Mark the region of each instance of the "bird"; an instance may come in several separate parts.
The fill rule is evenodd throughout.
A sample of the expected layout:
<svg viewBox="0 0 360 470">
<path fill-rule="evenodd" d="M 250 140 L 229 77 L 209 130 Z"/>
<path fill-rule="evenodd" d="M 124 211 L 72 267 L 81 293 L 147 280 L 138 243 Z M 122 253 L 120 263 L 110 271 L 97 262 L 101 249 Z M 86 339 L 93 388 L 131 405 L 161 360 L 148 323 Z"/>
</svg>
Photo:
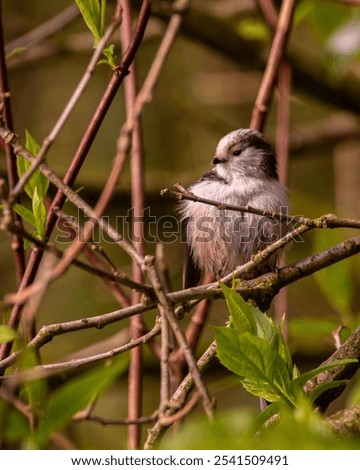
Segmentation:
<svg viewBox="0 0 360 470">
<path fill-rule="evenodd" d="M 185 288 L 196 285 L 200 277 L 200 273 L 209 273 L 215 281 L 232 272 L 238 267 L 249 261 L 251 257 L 287 233 L 287 225 L 284 221 L 247 212 L 242 212 L 221 208 L 221 203 L 275 212 L 287 212 L 289 206 L 288 191 L 278 178 L 276 154 L 271 145 L 262 133 L 252 129 L 241 128 L 233 131 L 222 137 L 218 144 L 212 161 L 213 167 L 187 189 L 196 196 L 219 202 L 219 206 L 183 199 L 179 203 L 180 220 L 185 224 L 186 242 L 186 258 L 183 283 Z M 242 274 L 242 279 L 251 279 L 276 268 L 277 252 L 255 269 Z"/>
</svg>

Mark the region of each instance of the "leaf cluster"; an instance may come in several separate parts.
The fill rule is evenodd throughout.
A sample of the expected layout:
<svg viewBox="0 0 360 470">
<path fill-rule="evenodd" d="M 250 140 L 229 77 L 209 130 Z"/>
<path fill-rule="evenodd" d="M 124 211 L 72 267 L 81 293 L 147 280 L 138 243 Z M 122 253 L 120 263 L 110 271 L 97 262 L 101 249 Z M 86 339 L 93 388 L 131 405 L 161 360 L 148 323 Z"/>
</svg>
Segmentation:
<svg viewBox="0 0 360 470">
<path fill-rule="evenodd" d="M 31 225 L 35 229 L 32 234 L 33 236 L 43 240 L 45 239 L 46 207 L 45 206 L 44 199 L 47 193 L 49 185 L 48 179 L 38 170 L 36 170 L 29 179 L 24 188 L 31 201 L 31 210 L 26 206 L 19 204 L 14 204 L 14 210 L 19 214 L 22 219 Z M 39 145 L 29 132 L 26 129 L 26 140 L 25 147 L 31 154 L 35 156 L 39 153 L 40 147 Z M 20 178 L 27 172 L 32 164 L 20 155 L 17 158 L 17 167 L 18 175 Z"/>
<path fill-rule="evenodd" d="M 285 408 L 289 410 L 299 410 L 311 407 L 317 397 L 328 389 L 343 385 L 346 381 L 335 381 L 319 385 L 308 398 L 302 389 L 307 381 L 321 372 L 340 365 L 355 361 L 350 359 L 339 361 L 335 361 L 302 374 L 298 370 L 293 364 L 290 352 L 282 332 L 282 325 L 276 326 L 272 319 L 258 309 L 248 304 L 234 289 L 221 284 L 230 314 L 229 326 L 215 328 L 215 334 L 217 345 L 217 354 L 220 361 L 223 365 L 240 377 L 241 382 L 245 389 L 252 394 L 272 403 L 270 407 L 264 411 L 262 419 L 267 419 L 281 408 Z"/>
<path fill-rule="evenodd" d="M 96 47 L 104 35 L 106 6 L 106 0 L 75 0 L 82 16 L 94 39 L 94 47 Z M 115 67 L 116 63 L 115 64 L 114 44 L 110 44 L 103 49 L 103 53 L 104 59 L 100 60 L 99 63 L 107 64 L 111 67 Z"/>
</svg>

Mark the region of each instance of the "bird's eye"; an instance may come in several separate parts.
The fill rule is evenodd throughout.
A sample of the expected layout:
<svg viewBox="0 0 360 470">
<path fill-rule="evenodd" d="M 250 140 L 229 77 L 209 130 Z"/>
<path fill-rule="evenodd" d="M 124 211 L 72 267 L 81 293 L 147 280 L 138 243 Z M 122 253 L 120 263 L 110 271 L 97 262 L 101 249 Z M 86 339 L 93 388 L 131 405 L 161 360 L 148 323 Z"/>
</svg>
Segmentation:
<svg viewBox="0 0 360 470">
<path fill-rule="evenodd" d="M 242 153 L 241 152 L 240 150 L 236 150 L 234 151 L 233 152 L 233 156 L 238 156 Z"/>
</svg>

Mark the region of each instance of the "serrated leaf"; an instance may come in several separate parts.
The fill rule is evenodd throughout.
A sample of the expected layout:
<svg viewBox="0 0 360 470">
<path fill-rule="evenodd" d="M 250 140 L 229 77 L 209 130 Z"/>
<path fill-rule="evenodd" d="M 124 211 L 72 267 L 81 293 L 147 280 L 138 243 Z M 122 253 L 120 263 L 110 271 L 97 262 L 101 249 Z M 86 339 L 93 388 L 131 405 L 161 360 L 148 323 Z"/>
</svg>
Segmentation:
<svg viewBox="0 0 360 470">
<path fill-rule="evenodd" d="M 24 187 L 25 191 L 32 200 L 35 188 L 38 190 L 38 195 L 42 198 L 45 196 L 48 189 L 49 183 L 48 179 L 37 169 L 32 175 L 27 182 Z M 26 138 L 25 147 L 32 155 L 36 156 L 39 152 L 40 146 L 32 136 L 29 131 L 26 130 L 25 133 Z M 18 154 L 17 161 L 17 169 L 19 177 L 25 174 L 31 165 L 31 163 L 22 156 Z"/>
<path fill-rule="evenodd" d="M 103 33 L 102 27 L 103 27 L 106 2 L 102 0 L 101 5 L 99 0 L 75 0 L 77 5 L 86 24 L 93 36 L 96 44 L 101 38 Z"/>
<path fill-rule="evenodd" d="M 278 351 L 265 339 L 253 336 L 248 333 L 238 334 L 238 332 L 230 328 L 215 328 L 215 334 L 217 345 L 217 355 L 221 363 L 229 369 L 243 378 L 242 382 L 245 388 L 254 395 L 262 397 L 271 402 L 283 400 L 288 403 L 293 403 L 293 397 L 290 390 L 290 382 L 291 378 L 286 365 L 282 358 L 278 355 Z"/>
<path fill-rule="evenodd" d="M 35 219 L 33 213 L 26 207 L 19 204 L 14 204 L 13 207 L 14 209 L 22 219 L 34 227 L 36 226 Z"/>
<path fill-rule="evenodd" d="M 122 375 L 127 370 L 128 364 L 128 360 L 126 356 L 122 356 L 109 365 L 102 365 L 83 374 L 67 382 L 55 392 L 51 396 L 45 408 L 44 417 L 40 420 L 38 433 L 35 436 L 35 443 L 37 446 L 42 445 L 46 442 L 51 433 L 64 427 L 70 421 L 74 414 L 84 409 L 93 400 L 106 390 L 118 376 Z"/>
<path fill-rule="evenodd" d="M 35 221 L 35 227 L 40 238 L 40 239 L 44 240 L 45 238 L 46 210 L 43 200 L 39 197 L 38 192 L 36 187 L 33 196 L 32 203 L 33 213 Z"/>
<path fill-rule="evenodd" d="M 259 308 L 252 307 L 252 312 L 256 322 L 257 328 L 257 336 L 261 338 L 266 338 L 270 343 L 274 342 L 276 335 L 276 330 L 272 319 L 258 309 Z"/>
<path fill-rule="evenodd" d="M 31 177 L 33 187 L 36 187 L 38 194 L 40 198 L 44 198 L 47 192 L 49 185 L 49 180 L 37 169 Z M 40 150 L 40 146 L 33 137 L 28 130 L 25 130 L 25 134 L 26 138 L 25 147 L 32 155 L 37 156 Z M 26 163 L 30 166 L 29 162 Z"/>
<path fill-rule="evenodd" d="M 13 341 L 16 337 L 16 331 L 15 331 L 11 328 L 5 325 L 0 325 L 0 343 L 7 343 L 5 342 Z"/>
<path fill-rule="evenodd" d="M 254 308 L 247 304 L 245 300 L 233 289 L 228 287 L 224 283 L 219 283 L 222 290 L 224 294 L 228 309 L 230 314 L 232 326 L 240 333 L 248 332 L 252 334 L 256 334 L 257 329 L 256 324 L 253 313 Z"/>
</svg>

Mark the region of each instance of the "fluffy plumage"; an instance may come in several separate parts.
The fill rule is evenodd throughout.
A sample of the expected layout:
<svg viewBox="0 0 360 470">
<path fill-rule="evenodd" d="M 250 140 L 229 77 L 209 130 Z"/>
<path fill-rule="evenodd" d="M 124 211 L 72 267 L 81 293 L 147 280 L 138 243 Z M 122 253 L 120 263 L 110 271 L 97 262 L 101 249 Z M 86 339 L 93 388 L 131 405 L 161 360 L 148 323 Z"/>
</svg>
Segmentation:
<svg viewBox="0 0 360 470">
<path fill-rule="evenodd" d="M 288 198 L 286 189 L 278 180 L 276 157 L 272 148 L 261 133 L 250 129 L 240 129 L 227 134 L 218 143 L 213 160 L 214 167 L 188 189 L 197 196 L 239 206 L 249 206 L 260 209 L 274 211 L 285 211 L 288 206 Z M 187 223 L 187 242 L 190 249 L 191 258 L 196 267 L 203 272 L 209 272 L 216 279 L 220 278 L 251 259 L 252 255 L 263 249 L 270 243 L 286 233 L 286 224 L 280 224 L 277 220 L 251 214 L 218 209 L 214 206 L 182 199 L 180 203 L 181 218 Z M 276 257 L 272 257 L 257 272 L 247 273 L 247 277 L 252 277 L 272 268 L 276 262 Z"/>
</svg>

